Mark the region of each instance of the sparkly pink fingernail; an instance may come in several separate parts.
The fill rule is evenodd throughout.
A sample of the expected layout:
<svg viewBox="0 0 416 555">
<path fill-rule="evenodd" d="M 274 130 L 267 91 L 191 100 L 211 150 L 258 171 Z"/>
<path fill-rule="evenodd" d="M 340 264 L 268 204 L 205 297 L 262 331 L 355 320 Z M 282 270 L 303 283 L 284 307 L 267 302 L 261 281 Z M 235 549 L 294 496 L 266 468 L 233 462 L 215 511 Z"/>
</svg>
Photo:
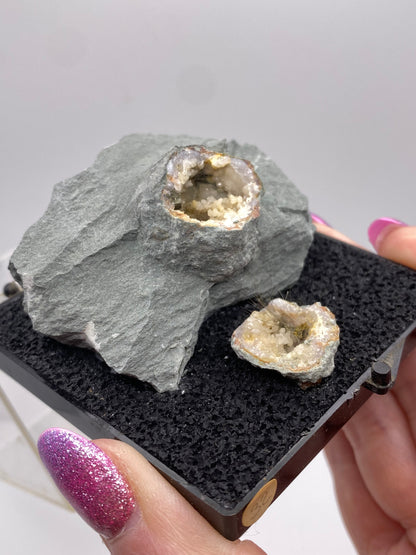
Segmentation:
<svg viewBox="0 0 416 555">
<path fill-rule="evenodd" d="M 384 231 L 388 227 L 393 225 L 396 226 L 404 226 L 408 225 L 401 221 L 389 218 L 380 218 L 371 223 L 368 229 L 368 236 L 371 243 L 377 250 L 377 245 Z"/>
<path fill-rule="evenodd" d="M 72 432 L 58 428 L 50 428 L 41 435 L 38 442 L 40 457 L 62 493 L 78 513 L 83 517 L 85 521 L 101 535 L 110 539 L 120 533 L 132 514 L 135 507 L 133 495 L 128 485 L 110 458 L 92 442 Z"/>
</svg>

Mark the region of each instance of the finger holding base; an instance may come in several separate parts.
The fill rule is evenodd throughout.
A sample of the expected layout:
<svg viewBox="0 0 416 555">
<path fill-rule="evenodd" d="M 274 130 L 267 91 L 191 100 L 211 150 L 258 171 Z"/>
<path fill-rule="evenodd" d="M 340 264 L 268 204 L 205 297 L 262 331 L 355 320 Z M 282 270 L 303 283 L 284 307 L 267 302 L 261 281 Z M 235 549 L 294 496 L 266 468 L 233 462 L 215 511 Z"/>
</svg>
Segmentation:
<svg viewBox="0 0 416 555">
<path fill-rule="evenodd" d="M 265 555 L 262 550 L 249 541 L 233 542 L 224 539 L 157 471 L 146 459 L 130 446 L 118 440 L 102 439 L 93 442 L 70 431 L 58 428 L 50 428 L 41 435 L 38 442 L 39 455 L 61 492 L 85 521 L 100 534 L 112 554 L 119 555 L 139 554 L 150 555 L 209 555 Z"/>
</svg>

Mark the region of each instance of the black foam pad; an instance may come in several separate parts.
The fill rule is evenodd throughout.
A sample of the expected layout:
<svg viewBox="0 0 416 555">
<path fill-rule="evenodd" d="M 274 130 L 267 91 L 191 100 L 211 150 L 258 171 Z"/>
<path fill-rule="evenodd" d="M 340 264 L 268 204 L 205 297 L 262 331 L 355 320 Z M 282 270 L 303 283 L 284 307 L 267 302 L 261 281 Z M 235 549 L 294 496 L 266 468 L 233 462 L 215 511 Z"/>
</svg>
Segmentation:
<svg viewBox="0 0 416 555">
<path fill-rule="evenodd" d="M 232 331 L 258 306 L 258 300 L 251 300 L 218 311 L 202 325 L 195 351 L 177 392 L 158 393 L 150 386 L 112 371 L 93 352 L 63 345 L 34 331 L 18 296 L 0 306 L 0 348 L 34 369 L 39 377 L 74 406 L 105 421 L 125 435 L 224 508 L 233 508 L 290 449 L 371 365 L 416 319 L 416 273 L 372 254 L 317 234 L 306 261 L 301 278 L 293 288 L 281 293 L 284 298 L 304 305 L 319 301 L 333 311 L 340 327 L 340 345 L 333 374 L 321 383 L 304 391 L 293 381 L 283 378 L 274 371 L 258 369 L 237 358 L 229 345 Z"/>
</svg>

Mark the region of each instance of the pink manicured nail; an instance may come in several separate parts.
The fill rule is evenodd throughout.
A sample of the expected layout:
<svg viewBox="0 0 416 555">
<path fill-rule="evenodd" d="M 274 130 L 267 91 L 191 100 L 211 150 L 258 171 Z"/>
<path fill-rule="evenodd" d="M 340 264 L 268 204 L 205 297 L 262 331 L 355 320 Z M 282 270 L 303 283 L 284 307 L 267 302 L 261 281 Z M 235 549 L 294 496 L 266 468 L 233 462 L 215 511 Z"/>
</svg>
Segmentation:
<svg viewBox="0 0 416 555">
<path fill-rule="evenodd" d="M 311 218 L 314 223 L 316 223 L 325 225 L 329 227 L 332 227 L 327 222 L 317 215 L 313 213 L 310 213 Z"/>
<path fill-rule="evenodd" d="M 406 226 L 407 224 L 398 220 L 393 219 L 389 218 L 380 218 L 371 223 L 368 229 L 368 236 L 371 243 L 377 250 L 377 245 L 384 232 L 388 227 L 393 226 Z"/>
<path fill-rule="evenodd" d="M 58 428 L 50 428 L 41 435 L 38 442 L 40 457 L 62 493 L 78 513 L 83 517 L 85 521 L 101 535 L 107 538 L 111 538 L 119 534 L 126 524 L 134 510 L 135 504 L 132 492 L 114 464 L 107 455 L 92 442 L 72 432 Z"/>
</svg>

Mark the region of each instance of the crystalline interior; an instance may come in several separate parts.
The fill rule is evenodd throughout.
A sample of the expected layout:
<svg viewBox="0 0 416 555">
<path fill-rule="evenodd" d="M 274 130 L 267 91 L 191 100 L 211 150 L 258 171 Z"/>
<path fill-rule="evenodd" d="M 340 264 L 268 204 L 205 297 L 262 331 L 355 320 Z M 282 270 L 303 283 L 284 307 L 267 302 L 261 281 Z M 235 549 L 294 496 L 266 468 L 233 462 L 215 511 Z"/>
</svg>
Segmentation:
<svg viewBox="0 0 416 555">
<path fill-rule="evenodd" d="M 315 314 L 294 315 L 290 318 L 283 313 L 277 314 L 269 310 L 253 312 L 244 332 L 244 340 L 248 343 L 260 342 L 264 353 L 272 354 L 272 358 L 276 358 L 292 351 L 308 337 L 310 329 L 316 320 Z"/>
<path fill-rule="evenodd" d="M 328 308 L 324 307 L 318 302 L 308 306 L 300 306 L 295 303 L 288 302 L 280 298 L 276 298 L 260 311 L 255 311 L 234 331 L 231 342 L 234 350 L 239 357 L 249 361 L 252 365 L 276 370 L 289 377 L 293 377 L 305 382 L 315 382 L 331 373 L 334 367 L 334 358 L 339 342 L 339 329 L 336 323 L 335 318 Z"/>
<path fill-rule="evenodd" d="M 245 222 L 258 215 L 258 199 L 261 189 L 261 182 L 249 163 L 243 160 L 212 152 L 188 146 L 172 157 L 168 164 L 168 187 L 161 193 L 166 206 L 173 216 L 202 225 L 211 226 L 220 226 L 228 228 L 241 228 Z"/>
</svg>

